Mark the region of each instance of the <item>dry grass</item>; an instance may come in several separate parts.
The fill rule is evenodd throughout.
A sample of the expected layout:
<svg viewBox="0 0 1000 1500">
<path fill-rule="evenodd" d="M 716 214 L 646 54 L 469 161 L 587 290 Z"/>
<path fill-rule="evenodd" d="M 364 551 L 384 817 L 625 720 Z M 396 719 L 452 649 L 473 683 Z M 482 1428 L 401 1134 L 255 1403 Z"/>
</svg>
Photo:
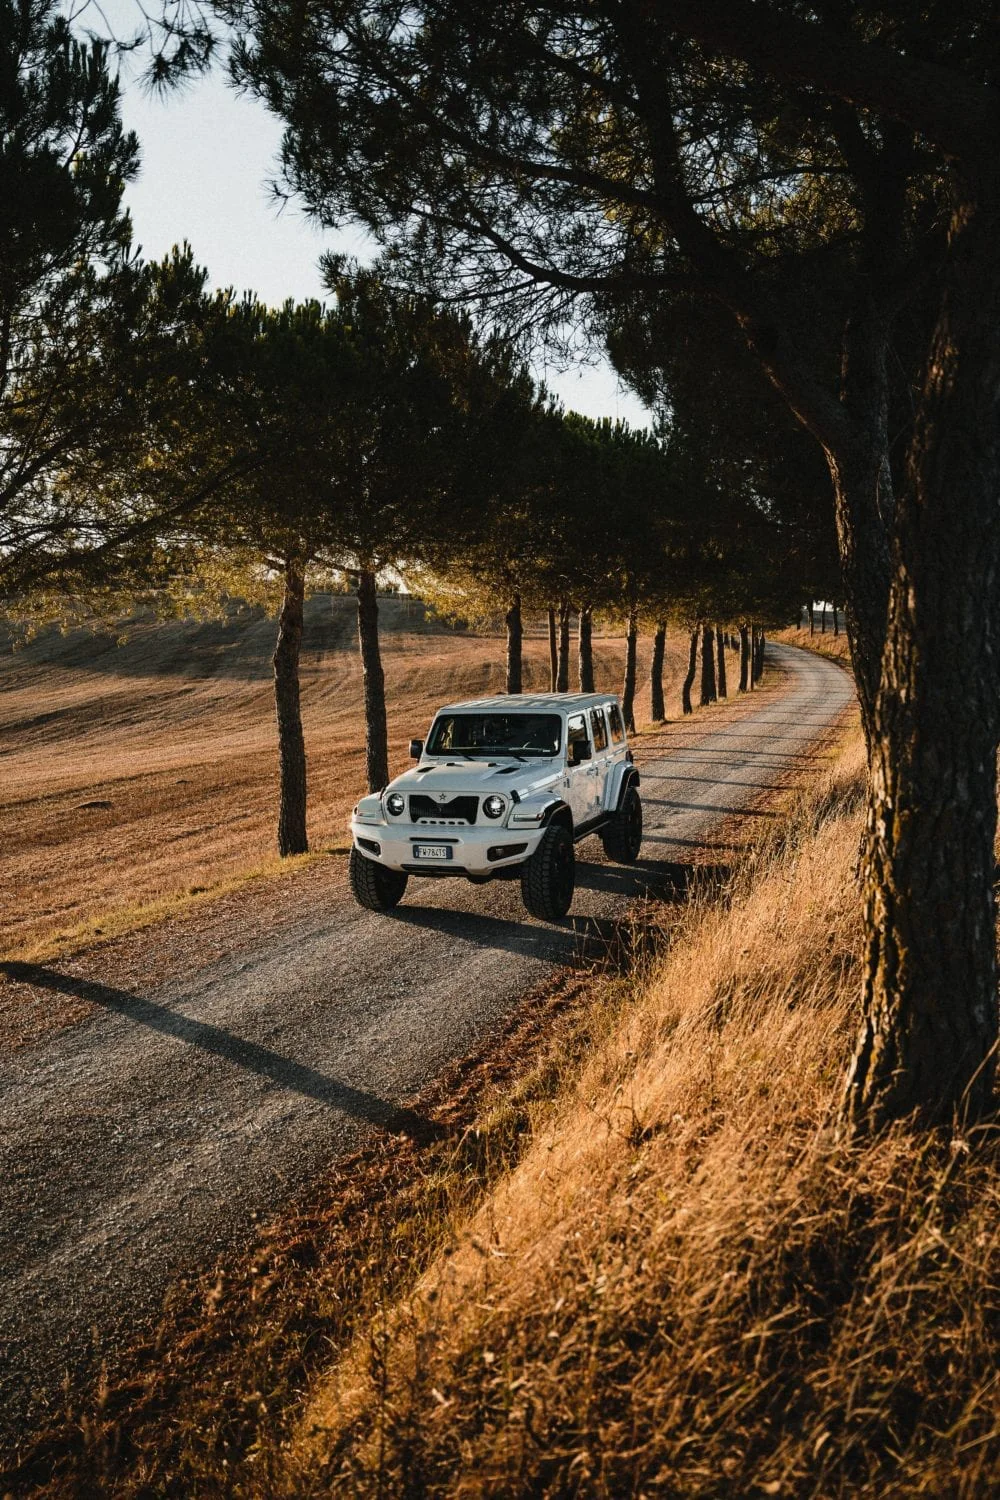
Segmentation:
<svg viewBox="0 0 1000 1500">
<path fill-rule="evenodd" d="M 137 623 L 123 644 L 110 634 L 48 631 L 22 650 L 0 656 L 0 822 L 13 833 L 5 848 L 5 898 L 0 915 L 0 957 L 16 958 L 125 928 L 193 894 L 217 893 L 268 865 L 274 851 L 277 769 L 270 659 L 276 625 L 254 610 L 222 622 Z M 316 850 L 343 845 L 349 810 L 364 782 L 361 681 L 351 599 L 318 596 L 308 603 L 302 662 L 303 712 L 309 760 L 310 840 Z M 423 732 L 439 703 L 496 690 L 503 685 L 503 639 L 425 630 L 404 600 L 384 600 L 381 604 L 392 771 L 403 770 L 409 737 Z M 599 638 L 594 645 L 599 685 L 617 689 L 624 655 L 620 640 Z M 527 687 L 548 682 L 547 641 L 537 632 L 526 639 Z M 675 701 L 682 654 L 679 635 L 670 647 L 667 672 L 668 701 Z"/>
<path fill-rule="evenodd" d="M 851 1023 L 860 940 L 853 869 L 858 843 L 861 754 L 857 744 L 823 786 L 803 801 L 780 839 L 757 853 L 728 903 L 695 901 L 663 962 L 565 1094 L 557 1117 L 541 1127 L 520 1165 L 493 1190 L 405 1299 L 392 1299 L 314 1389 L 294 1441 L 281 1491 L 296 1496 L 624 1496 L 628 1495 L 985 1496 L 1000 1485 L 1000 1146 L 994 1133 L 914 1135 L 902 1128 L 869 1143 L 840 1138 L 835 1125 Z"/>
<path fill-rule="evenodd" d="M 842 663 L 850 669 L 851 664 L 850 649 L 846 632 L 842 627 L 838 636 L 833 634 L 832 625 L 828 622 L 829 627 L 825 633 L 818 626 L 812 634 L 808 628 L 790 628 L 776 632 L 773 639 L 806 649 Z"/>
</svg>

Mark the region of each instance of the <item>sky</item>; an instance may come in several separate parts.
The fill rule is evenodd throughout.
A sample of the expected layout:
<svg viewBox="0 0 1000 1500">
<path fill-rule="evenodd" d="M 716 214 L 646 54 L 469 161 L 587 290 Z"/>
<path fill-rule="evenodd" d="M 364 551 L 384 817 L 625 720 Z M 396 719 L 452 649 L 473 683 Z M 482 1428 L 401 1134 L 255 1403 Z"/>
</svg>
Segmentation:
<svg viewBox="0 0 1000 1500">
<path fill-rule="evenodd" d="M 269 304 L 325 296 L 316 263 L 324 249 L 336 249 L 364 258 L 367 244 L 359 233 L 336 234 L 318 229 L 293 203 L 276 204 L 269 186 L 276 176 L 282 124 L 255 99 L 236 93 L 218 71 L 162 98 L 150 95 L 128 76 L 129 59 L 122 66 L 123 120 L 138 135 L 142 150 L 142 174 L 125 192 L 138 244 L 147 258 L 159 259 L 185 239 L 191 244 L 196 260 L 208 270 L 213 285 L 253 291 Z M 579 364 L 566 371 L 536 362 L 535 374 L 571 408 L 594 417 L 622 418 L 639 427 L 650 424 L 649 411 L 621 384 L 606 361 L 593 365 Z M 126 37 L 135 24 L 135 12 L 128 0 L 113 0 L 101 8 L 118 37 Z M 103 29 L 95 17 L 90 23 L 94 30 Z"/>
</svg>

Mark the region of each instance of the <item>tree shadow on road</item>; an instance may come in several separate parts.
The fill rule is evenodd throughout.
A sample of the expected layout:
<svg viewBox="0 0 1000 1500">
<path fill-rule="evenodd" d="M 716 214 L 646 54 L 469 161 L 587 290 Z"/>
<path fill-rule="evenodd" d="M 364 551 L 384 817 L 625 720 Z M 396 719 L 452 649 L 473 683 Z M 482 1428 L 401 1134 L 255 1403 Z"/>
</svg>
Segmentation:
<svg viewBox="0 0 1000 1500">
<path fill-rule="evenodd" d="M 287 1089 L 397 1134 L 404 1134 L 423 1142 L 440 1133 L 433 1123 L 416 1112 L 394 1104 L 371 1093 L 325 1075 L 315 1069 L 209 1023 L 193 1019 L 161 1003 L 87 979 L 65 974 L 40 964 L 11 961 L 0 963 L 0 972 L 14 980 L 81 999 L 220 1058 Z"/>
</svg>

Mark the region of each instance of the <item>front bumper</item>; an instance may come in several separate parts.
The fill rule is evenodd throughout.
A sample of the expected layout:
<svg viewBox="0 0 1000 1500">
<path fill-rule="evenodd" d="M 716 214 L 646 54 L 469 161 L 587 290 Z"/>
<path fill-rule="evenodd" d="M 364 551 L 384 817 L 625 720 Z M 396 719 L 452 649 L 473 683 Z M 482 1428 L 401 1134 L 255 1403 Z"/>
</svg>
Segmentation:
<svg viewBox="0 0 1000 1500">
<path fill-rule="evenodd" d="M 469 874 L 483 876 L 522 863 L 535 851 L 544 833 L 544 827 L 520 828 L 445 825 L 441 827 L 417 825 L 401 821 L 393 824 L 362 821 L 355 817 L 351 819 L 350 829 L 355 848 L 366 857 L 395 870 L 417 875 L 440 876 Z M 412 851 L 417 844 L 449 846 L 451 858 L 418 860 Z"/>
</svg>

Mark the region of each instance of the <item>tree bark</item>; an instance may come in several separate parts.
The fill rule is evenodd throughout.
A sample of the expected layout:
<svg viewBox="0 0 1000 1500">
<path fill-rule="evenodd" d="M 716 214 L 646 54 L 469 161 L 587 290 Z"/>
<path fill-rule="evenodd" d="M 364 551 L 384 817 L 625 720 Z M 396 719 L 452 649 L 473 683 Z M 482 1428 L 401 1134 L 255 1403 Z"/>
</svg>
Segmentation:
<svg viewBox="0 0 1000 1500">
<path fill-rule="evenodd" d="M 506 693 L 519 695 L 522 691 L 522 652 L 523 632 L 520 594 L 515 592 L 505 618 L 507 651 L 506 652 Z"/>
<path fill-rule="evenodd" d="M 750 689 L 750 659 L 751 655 L 750 632 L 747 623 L 740 623 L 740 666 L 739 693 L 747 693 Z"/>
<path fill-rule="evenodd" d="M 594 693 L 595 687 L 592 641 L 592 607 L 585 604 L 580 609 L 578 623 L 578 659 L 579 685 L 581 693 Z"/>
<path fill-rule="evenodd" d="M 751 658 L 751 664 L 752 668 L 751 677 L 753 683 L 758 683 L 762 679 L 764 664 L 764 653 L 766 641 L 763 629 L 755 628 L 755 638 Z"/>
<path fill-rule="evenodd" d="M 369 793 L 381 790 L 389 781 L 385 684 L 379 644 L 376 575 L 371 569 L 362 569 L 358 576 L 358 631 L 363 670 L 363 688 L 366 740 L 366 768 Z"/>
<path fill-rule="evenodd" d="M 659 621 L 654 634 L 650 672 L 650 689 L 651 719 L 655 724 L 666 720 L 663 685 L 663 677 L 666 637 L 666 622 Z"/>
<path fill-rule="evenodd" d="M 559 633 L 558 656 L 557 683 L 556 692 L 568 692 L 569 686 L 570 637 L 571 607 L 568 601 L 563 600 L 559 606 Z"/>
<path fill-rule="evenodd" d="M 848 1118 L 867 1126 L 914 1114 L 930 1123 L 979 1117 L 994 1107 L 994 1050 L 997 1039 L 996 917 L 993 895 L 997 749 L 1000 738 L 1000 632 L 995 609 L 1000 577 L 1000 286 L 994 265 L 1000 225 L 1000 189 L 992 162 L 984 162 L 976 181 L 960 183 L 952 219 L 943 296 L 929 358 L 896 525 L 896 549 L 882 684 L 877 698 L 862 876 L 866 940 L 862 999 L 864 1020 L 845 1095 Z"/>
<path fill-rule="evenodd" d="M 547 611 L 547 615 L 550 673 L 550 692 L 554 693 L 557 689 L 558 659 L 556 616 L 554 608 L 550 606 Z"/>
<path fill-rule="evenodd" d="M 704 625 L 702 633 L 701 669 L 701 683 L 700 706 L 705 707 L 717 700 L 717 696 L 714 657 L 714 628 L 710 625 Z"/>
<path fill-rule="evenodd" d="M 716 635 L 717 675 L 717 691 L 720 699 L 728 697 L 727 688 L 727 677 L 725 655 L 725 643 L 723 632 L 717 628 Z"/>
<path fill-rule="evenodd" d="M 638 631 L 637 611 L 633 606 L 627 616 L 625 670 L 622 694 L 622 709 L 626 730 L 630 732 L 635 732 L 634 706 L 636 687 L 637 644 Z"/>
<path fill-rule="evenodd" d="M 864 302 L 853 314 L 845 333 L 841 393 L 855 435 L 852 441 L 826 451 L 833 484 L 842 581 L 848 604 L 846 622 L 869 760 L 875 734 L 875 713 L 885 641 L 890 579 L 890 540 L 894 523 L 893 484 L 889 458 L 886 332 L 873 306 Z"/>
<path fill-rule="evenodd" d="M 821 626 L 821 634 L 825 635 L 827 624 L 827 604 L 825 600 L 822 607 Z"/>
<path fill-rule="evenodd" d="M 808 607 L 809 618 L 810 636 L 815 634 L 814 601 L 810 599 Z"/>
<path fill-rule="evenodd" d="M 283 596 L 279 617 L 277 641 L 272 659 L 279 754 L 279 809 L 277 838 L 279 854 L 284 857 L 308 852 L 306 821 L 307 794 L 306 760 L 300 703 L 299 667 L 303 624 L 305 568 L 301 557 L 291 557 L 286 560 Z"/>
<path fill-rule="evenodd" d="M 832 601 L 833 630 L 833 634 L 835 638 L 839 638 L 839 629 L 838 606 L 836 601 Z"/>
<path fill-rule="evenodd" d="M 691 694 L 697 671 L 698 647 L 700 635 L 700 627 L 696 625 L 690 634 L 688 671 L 682 686 L 682 711 L 684 715 L 690 715 L 693 711 Z"/>
</svg>

